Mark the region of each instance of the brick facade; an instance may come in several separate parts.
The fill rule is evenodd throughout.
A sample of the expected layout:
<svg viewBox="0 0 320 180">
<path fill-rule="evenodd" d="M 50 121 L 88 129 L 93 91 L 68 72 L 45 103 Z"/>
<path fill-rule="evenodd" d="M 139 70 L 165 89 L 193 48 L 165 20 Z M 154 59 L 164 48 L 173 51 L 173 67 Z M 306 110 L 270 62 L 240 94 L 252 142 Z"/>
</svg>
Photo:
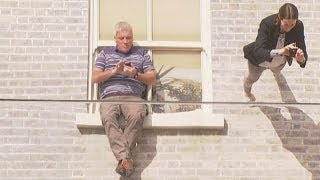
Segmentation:
<svg viewBox="0 0 320 180">
<path fill-rule="evenodd" d="M 225 130 L 165 130 L 153 129 L 144 131 L 135 154 L 138 168 L 132 179 L 201 180 L 228 180 L 232 179 L 247 180 L 313 180 L 320 179 L 320 113 L 318 104 L 256 104 L 227 104 L 214 104 L 214 112 L 225 114 Z M 0 0 L 0 9 L 0 94 L 1 98 L 48 99 L 68 100 L 87 99 L 88 48 L 88 19 L 89 9 L 88 0 Z M 109 148 L 106 136 L 100 131 L 79 132 L 75 124 L 75 116 L 77 112 L 86 112 L 86 105 L 82 103 L 39 101 L 30 102 L 24 101 L 0 101 L 0 179 L 64 179 L 108 179 L 112 180 L 120 178 L 114 171 L 116 162 Z M 271 0 L 211 0 L 213 77 L 214 101 L 235 102 L 246 102 L 242 89 L 242 82 L 246 69 L 246 60 L 243 59 L 242 46 L 255 38 L 259 21 L 265 16 L 275 12 L 283 2 Z M 286 66 L 280 78 L 275 79 L 270 71 L 266 71 L 252 89 L 259 102 L 320 103 L 319 64 L 317 60 L 320 56 L 320 21 L 318 17 L 320 12 L 320 1 L 306 0 L 296 2 L 300 12 L 300 18 L 304 23 L 309 60 L 306 68 L 302 69 L 295 63 L 290 67 Z"/>
</svg>

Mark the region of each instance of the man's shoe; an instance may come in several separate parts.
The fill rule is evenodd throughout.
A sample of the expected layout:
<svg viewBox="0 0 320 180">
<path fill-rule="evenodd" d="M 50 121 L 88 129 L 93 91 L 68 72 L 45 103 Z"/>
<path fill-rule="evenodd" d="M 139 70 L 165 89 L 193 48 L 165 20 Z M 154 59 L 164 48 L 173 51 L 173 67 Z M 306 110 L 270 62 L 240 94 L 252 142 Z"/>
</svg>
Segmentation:
<svg viewBox="0 0 320 180">
<path fill-rule="evenodd" d="M 116 167 L 115 171 L 122 176 L 125 176 L 126 174 L 124 167 L 122 165 L 122 161 L 121 159 L 118 163 L 117 167 Z"/>
<path fill-rule="evenodd" d="M 122 162 L 122 167 L 124 168 L 125 172 L 125 176 L 129 177 L 134 171 L 134 165 L 132 160 L 130 159 L 123 159 Z"/>
</svg>

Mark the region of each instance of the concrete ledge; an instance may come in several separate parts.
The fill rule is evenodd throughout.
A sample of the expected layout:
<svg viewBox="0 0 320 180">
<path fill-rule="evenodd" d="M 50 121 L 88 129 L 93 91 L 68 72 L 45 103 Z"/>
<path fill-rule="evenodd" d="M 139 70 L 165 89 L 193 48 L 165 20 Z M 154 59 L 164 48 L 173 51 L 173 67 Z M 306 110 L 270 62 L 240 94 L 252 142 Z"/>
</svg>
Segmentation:
<svg viewBox="0 0 320 180">
<path fill-rule="evenodd" d="M 166 129 L 170 128 L 179 129 L 194 129 L 198 128 L 209 129 L 224 129 L 224 116 L 221 114 L 213 114 L 205 113 L 199 109 L 194 111 L 162 114 L 158 113 L 153 113 L 147 116 L 144 122 L 144 128 L 162 128 Z M 92 114 L 86 113 L 76 114 L 76 123 L 78 128 L 102 128 L 102 125 L 99 113 Z"/>
</svg>

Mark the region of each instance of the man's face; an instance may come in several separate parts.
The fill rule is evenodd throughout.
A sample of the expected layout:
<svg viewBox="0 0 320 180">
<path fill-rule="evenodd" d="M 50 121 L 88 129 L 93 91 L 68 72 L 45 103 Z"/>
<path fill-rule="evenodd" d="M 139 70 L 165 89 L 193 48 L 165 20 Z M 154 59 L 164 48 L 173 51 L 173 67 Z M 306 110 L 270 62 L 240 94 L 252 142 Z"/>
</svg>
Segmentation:
<svg viewBox="0 0 320 180">
<path fill-rule="evenodd" d="M 128 53 L 131 48 L 133 44 L 133 35 L 132 30 L 128 29 L 123 29 L 119 31 L 118 31 L 114 37 L 116 45 L 118 49 L 121 53 Z"/>
<path fill-rule="evenodd" d="M 281 29 L 286 32 L 289 32 L 296 24 L 297 20 L 295 19 L 282 19 L 281 22 Z"/>
</svg>

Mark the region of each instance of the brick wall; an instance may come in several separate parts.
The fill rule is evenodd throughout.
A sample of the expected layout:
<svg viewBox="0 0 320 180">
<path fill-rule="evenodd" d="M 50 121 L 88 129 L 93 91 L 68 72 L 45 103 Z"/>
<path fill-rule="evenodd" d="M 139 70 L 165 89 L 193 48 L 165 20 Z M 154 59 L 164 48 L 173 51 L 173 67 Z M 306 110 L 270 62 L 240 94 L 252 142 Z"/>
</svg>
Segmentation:
<svg viewBox="0 0 320 180">
<path fill-rule="evenodd" d="M 287 179 L 294 180 L 320 179 L 320 158 L 319 120 L 320 114 L 318 105 L 244 104 L 215 104 L 214 112 L 225 114 L 225 130 L 144 130 L 136 152 L 137 171 L 131 179 L 204 180 L 220 179 L 263 180 Z M 0 5 L 0 87 L 1 98 L 54 99 L 86 99 L 87 86 L 88 36 L 88 0 L 1 0 Z M 24 101 L 14 102 L 0 101 L 0 179 L 89 179 L 120 179 L 114 171 L 116 162 L 109 148 L 106 136 L 100 131 L 79 132 L 75 124 L 75 113 L 85 111 L 85 104 L 81 103 L 60 102 Z M 266 0 L 262 1 L 244 0 L 211 0 L 212 18 L 212 48 L 214 101 L 229 101 L 246 102 L 242 89 L 242 82 L 246 69 L 246 62 L 243 58 L 242 46 L 255 38 L 259 21 L 265 16 L 276 12 L 283 1 Z M 295 64 L 285 67 L 282 77 L 276 81 L 271 72 L 265 72 L 253 89 L 259 102 L 299 102 L 306 103 L 319 102 L 319 64 L 317 60 L 320 56 L 319 45 L 319 22 L 320 2 L 312 0 L 304 0 L 296 3 L 300 11 L 300 18 L 305 24 L 307 46 L 310 58 L 306 68 L 301 69 Z"/>
<path fill-rule="evenodd" d="M 2 0 L 0 3 L 0 52 L 1 66 L 0 71 L 2 79 L 0 81 L 0 93 L 3 98 L 21 98 L 60 99 L 84 99 L 86 96 L 86 81 L 84 80 L 87 76 L 88 42 L 88 1 L 82 0 L 71 1 L 27 0 Z"/>
</svg>

